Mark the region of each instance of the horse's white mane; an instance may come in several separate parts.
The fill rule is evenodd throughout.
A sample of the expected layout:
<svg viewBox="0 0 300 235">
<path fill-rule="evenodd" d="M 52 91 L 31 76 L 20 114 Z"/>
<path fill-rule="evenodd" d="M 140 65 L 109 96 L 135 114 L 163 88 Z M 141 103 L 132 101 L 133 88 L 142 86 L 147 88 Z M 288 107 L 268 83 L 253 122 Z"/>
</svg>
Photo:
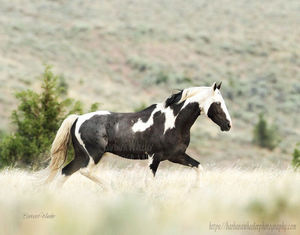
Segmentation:
<svg viewBox="0 0 300 235">
<path fill-rule="evenodd" d="M 189 87 L 191 88 L 187 88 L 182 91 L 182 96 L 178 103 L 180 103 L 188 99 L 189 98 L 190 98 L 197 95 L 205 90 L 207 91 L 207 90 L 212 87 Z"/>
</svg>

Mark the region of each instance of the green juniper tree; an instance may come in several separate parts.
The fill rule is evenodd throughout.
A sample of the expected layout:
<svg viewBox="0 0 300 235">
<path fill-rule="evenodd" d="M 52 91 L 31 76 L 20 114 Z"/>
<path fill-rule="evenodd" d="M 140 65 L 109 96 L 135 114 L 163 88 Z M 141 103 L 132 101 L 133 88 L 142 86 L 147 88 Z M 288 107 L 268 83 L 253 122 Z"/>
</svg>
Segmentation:
<svg viewBox="0 0 300 235">
<path fill-rule="evenodd" d="M 296 168 L 294 169 L 300 168 L 300 149 L 297 147 L 300 147 L 300 143 L 299 142 L 294 150 L 293 155 L 292 165 Z"/>
<path fill-rule="evenodd" d="M 259 119 L 256 125 L 255 125 L 253 133 L 254 133 L 253 140 L 253 142 L 261 147 L 271 149 L 269 150 L 273 150 L 278 144 L 280 140 L 278 135 L 277 128 L 273 125 L 269 126 L 263 114 L 259 114 Z"/>
<path fill-rule="evenodd" d="M 54 75 L 49 66 L 46 66 L 45 70 L 41 77 L 42 85 L 42 91 L 40 94 L 30 90 L 23 91 L 16 94 L 16 98 L 20 101 L 17 109 L 12 112 L 12 123 L 15 127 L 15 132 L 2 138 L 0 145 L 0 168 L 7 166 L 28 166 L 32 168 L 37 168 L 41 167 L 42 163 L 48 156 L 51 144 L 61 123 L 69 114 L 74 113 L 80 114 L 83 110 L 81 102 L 68 98 L 60 99 L 61 92 L 58 81 L 58 76 Z M 98 105 L 93 103 L 92 109 L 97 109 Z"/>
</svg>

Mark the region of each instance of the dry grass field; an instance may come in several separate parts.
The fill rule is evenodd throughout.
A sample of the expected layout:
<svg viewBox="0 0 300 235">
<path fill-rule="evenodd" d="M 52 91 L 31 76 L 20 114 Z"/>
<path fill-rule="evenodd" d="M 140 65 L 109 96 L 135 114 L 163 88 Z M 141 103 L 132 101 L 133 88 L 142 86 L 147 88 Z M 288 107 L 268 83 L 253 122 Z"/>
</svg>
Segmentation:
<svg viewBox="0 0 300 235">
<path fill-rule="evenodd" d="M 18 170 L 4 170 L 0 172 L 0 184 L 1 188 L 0 201 L 0 234 L 26 235 L 33 234 L 122 234 L 238 234 L 299 234 L 300 202 L 300 174 L 290 170 L 271 169 L 267 170 L 257 169 L 249 171 L 236 168 L 212 168 L 204 171 L 200 181 L 196 182 L 196 174 L 193 170 L 182 167 L 164 168 L 158 171 L 157 176 L 154 180 L 147 180 L 147 173 L 146 168 L 136 164 L 121 169 L 111 164 L 102 164 L 98 169 L 98 174 L 106 185 L 106 191 L 83 176 L 75 173 L 60 190 L 53 187 L 37 186 L 32 173 Z M 233 227 L 245 224 L 253 227 L 244 229 Z M 264 225 L 270 224 L 270 228 L 258 227 Z"/>
</svg>

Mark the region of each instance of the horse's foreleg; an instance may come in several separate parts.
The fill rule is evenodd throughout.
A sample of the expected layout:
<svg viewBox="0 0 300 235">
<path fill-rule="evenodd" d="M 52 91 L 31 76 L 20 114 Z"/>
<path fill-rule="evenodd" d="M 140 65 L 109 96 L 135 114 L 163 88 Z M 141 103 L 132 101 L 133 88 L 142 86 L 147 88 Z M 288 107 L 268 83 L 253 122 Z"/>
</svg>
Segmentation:
<svg viewBox="0 0 300 235">
<path fill-rule="evenodd" d="M 144 181 L 146 186 L 149 186 L 149 183 L 153 181 L 157 170 L 159 165 L 160 161 L 157 155 L 153 154 L 148 156 L 148 163 L 147 172 L 145 176 Z"/>
<path fill-rule="evenodd" d="M 203 168 L 200 163 L 196 160 L 192 158 L 185 153 L 184 154 L 178 155 L 172 158 L 173 159 L 167 159 L 170 161 L 174 163 L 180 164 L 186 166 L 193 167 L 191 168 L 196 169 L 197 175 L 197 180 L 199 181 L 201 177 L 203 170 Z"/>
<path fill-rule="evenodd" d="M 197 168 L 195 167 L 192 168 L 195 169 L 197 174 L 197 178 L 198 182 L 202 182 L 199 180 L 201 180 L 204 170 L 201 164 L 199 164 Z"/>
<path fill-rule="evenodd" d="M 149 163 L 148 165 L 151 171 L 152 171 L 153 177 L 155 177 L 156 172 L 158 168 L 160 161 L 157 155 L 153 154 L 150 156 L 149 154 Z"/>
</svg>

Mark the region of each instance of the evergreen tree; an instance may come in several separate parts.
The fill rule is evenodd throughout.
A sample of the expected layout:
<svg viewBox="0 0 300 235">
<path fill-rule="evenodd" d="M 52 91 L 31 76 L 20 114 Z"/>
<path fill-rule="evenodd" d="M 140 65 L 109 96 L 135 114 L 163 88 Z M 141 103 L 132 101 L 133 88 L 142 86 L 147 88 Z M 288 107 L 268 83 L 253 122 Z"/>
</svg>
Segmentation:
<svg viewBox="0 0 300 235">
<path fill-rule="evenodd" d="M 39 94 L 31 90 L 23 91 L 16 94 L 16 98 L 20 101 L 18 108 L 12 112 L 12 122 L 16 128 L 13 134 L 3 137 L 0 146 L 0 168 L 6 166 L 28 166 L 32 168 L 36 168 L 40 167 L 42 163 L 48 156 L 51 144 L 61 123 L 69 114 L 73 113 L 82 114 L 82 106 L 80 102 L 67 98 L 61 100 L 60 97 L 61 91 L 58 85 L 58 77 L 53 74 L 50 67 L 46 66 L 45 70 L 41 77 L 42 85 L 42 92 Z M 91 107 L 95 109 L 99 106 L 95 104 Z"/>
<path fill-rule="evenodd" d="M 294 150 L 293 155 L 292 165 L 296 168 L 296 169 L 300 167 L 300 149 L 298 148 L 300 145 L 300 144 L 299 142 Z"/>
<path fill-rule="evenodd" d="M 261 147 L 271 149 L 269 150 L 273 150 L 278 144 L 280 140 L 278 135 L 277 128 L 273 125 L 269 127 L 269 126 L 263 114 L 260 114 L 258 123 L 255 125 L 254 130 L 253 142 Z"/>
</svg>

